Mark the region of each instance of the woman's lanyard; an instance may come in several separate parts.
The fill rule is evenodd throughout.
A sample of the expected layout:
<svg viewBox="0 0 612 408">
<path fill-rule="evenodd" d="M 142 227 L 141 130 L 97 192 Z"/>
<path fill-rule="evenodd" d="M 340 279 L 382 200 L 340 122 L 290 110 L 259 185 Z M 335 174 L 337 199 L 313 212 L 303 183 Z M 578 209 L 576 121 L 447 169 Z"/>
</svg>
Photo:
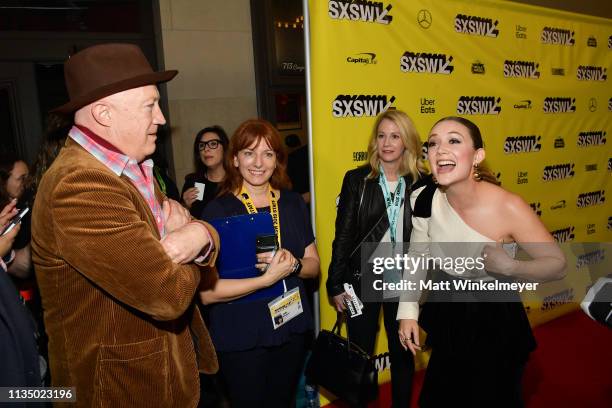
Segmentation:
<svg viewBox="0 0 612 408">
<path fill-rule="evenodd" d="M 280 248 L 281 247 L 280 221 L 278 203 L 278 199 L 277 194 L 273 191 L 271 187 L 269 186 L 268 194 L 270 202 L 270 214 L 271 214 L 276 237 Z M 258 212 L 254 204 L 243 184 L 239 197 L 246 208 L 249 214 L 253 214 Z"/>
<path fill-rule="evenodd" d="M 278 198 L 275 193 L 269 185 L 268 195 L 270 202 L 270 213 L 272 217 L 273 225 L 279 248 L 282 248 L 281 243 L 280 226 L 280 222 L 278 204 Z M 246 208 L 248 213 L 251 214 L 258 213 L 258 212 L 244 185 L 243 185 L 240 192 L 239 197 L 242 202 Z M 285 280 L 283 278 L 283 286 L 284 292 L 287 292 L 287 288 Z"/>
<path fill-rule="evenodd" d="M 398 177 L 398 183 L 394 193 L 390 193 L 389 188 L 382 165 L 380 167 L 379 184 L 382 190 L 386 206 L 389 224 L 390 234 L 392 245 L 395 246 L 396 240 L 397 222 L 400 210 L 404 200 L 405 190 L 405 181 L 403 177 Z"/>
</svg>

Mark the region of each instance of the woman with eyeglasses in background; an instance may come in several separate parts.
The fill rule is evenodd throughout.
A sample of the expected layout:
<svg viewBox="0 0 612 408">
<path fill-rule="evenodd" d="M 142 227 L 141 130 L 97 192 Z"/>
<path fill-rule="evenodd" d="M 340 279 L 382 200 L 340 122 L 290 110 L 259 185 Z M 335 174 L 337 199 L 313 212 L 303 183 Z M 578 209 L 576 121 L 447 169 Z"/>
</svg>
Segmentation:
<svg viewBox="0 0 612 408">
<path fill-rule="evenodd" d="M 193 152 L 194 161 L 196 172 L 186 175 L 184 185 L 181 194 L 184 203 L 194 217 L 200 218 L 203 208 L 216 196 L 218 185 L 225 179 L 226 171 L 224 165 L 224 155 L 229 142 L 227 135 L 222 127 L 215 125 L 216 126 L 207 127 L 199 131 L 194 139 Z M 197 199 L 199 191 L 194 183 L 202 183 L 204 186 L 204 193 L 202 201 Z"/>
</svg>

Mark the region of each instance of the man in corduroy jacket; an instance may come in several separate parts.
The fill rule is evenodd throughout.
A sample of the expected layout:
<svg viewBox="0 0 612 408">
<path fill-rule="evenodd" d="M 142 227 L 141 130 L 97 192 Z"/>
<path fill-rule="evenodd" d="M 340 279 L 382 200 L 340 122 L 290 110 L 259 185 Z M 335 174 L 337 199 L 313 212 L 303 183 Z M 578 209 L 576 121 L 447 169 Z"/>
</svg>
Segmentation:
<svg viewBox="0 0 612 408">
<path fill-rule="evenodd" d="M 155 151 L 156 131 L 166 121 L 159 107 L 159 93 L 155 84 L 171 80 L 178 71 L 154 72 L 139 48 L 128 44 L 104 44 L 85 49 L 72 56 L 65 64 L 65 75 L 70 101 L 55 111 L 74 115 L 75 122 L 64 147 L 41 181 L 33 209 L 32 232 L 33 257 L 44 309 L 53 386 L 75 387 L 77 406 L 114 407 L 196 407 L 199 399 L 199 371 L 213 374 L 217 369 L 217 360 L 208 333 L 193 299 L 197 288 L 214 284 L 216 274 L 213 265 L 218 247 L 218 237 L 211 225 L 190 219 L 188 212 L 177 203 L 165 198 L 154 181 L 151 161 L 145 158 Z"/>
</svg>

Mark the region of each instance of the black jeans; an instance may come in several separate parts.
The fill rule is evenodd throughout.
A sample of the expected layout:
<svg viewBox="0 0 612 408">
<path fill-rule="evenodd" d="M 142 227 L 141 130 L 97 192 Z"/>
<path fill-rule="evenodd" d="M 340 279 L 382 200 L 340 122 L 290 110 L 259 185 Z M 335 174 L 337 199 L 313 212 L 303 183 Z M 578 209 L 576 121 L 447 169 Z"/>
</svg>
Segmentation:
<svg viewBox="0 0 612 408">
<path fill-rule="evenodd" d="M 234 352 L 219 352 L 218 356 L 220 368 L 220 374 L 226 386 L 231 408 L 285 408 L 294 406 L 297 387 L 304 362 L 306 350 L 305 345 L 306 334 L 294 334 L 287 343 L 278 346 L 266 347 L 260 347 L 250 350 Z"/>
<path fill-rule="evenodd" d="M 347 318 L 350 340 L 358 345 L 371 356 L 373 352 L 379 327 L 378 325 L 381 306 L 383 310 L 384 324 L 387 334 L 391 365 L 392 407 L 397 408 L 410 408 L 414 370 L 414 360 L 410 351 L 405 351 L 399 341 L 398 331 L 399 325 L 396 319 L 398 302 L 369 303 L 364 302 L 363 314 L 354 318 Z"/>
</svg>

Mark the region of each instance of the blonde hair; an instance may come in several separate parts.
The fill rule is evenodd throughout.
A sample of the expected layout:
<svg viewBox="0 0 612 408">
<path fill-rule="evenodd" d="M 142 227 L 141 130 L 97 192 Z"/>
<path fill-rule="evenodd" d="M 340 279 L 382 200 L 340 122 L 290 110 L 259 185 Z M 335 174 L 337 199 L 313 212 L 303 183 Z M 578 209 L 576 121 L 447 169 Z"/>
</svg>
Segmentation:
<svg viewBox="0 0 612 408">
<path fill-rule="evenodd" d="M 368 146 L 368 161 L 371 168 L 368 178 L 373 179 L 379 176 L 380 159 L 378 155 L 377 139 L 378 135 L 378 129 L 381 122 L 386 119 L 394 123 L 399 129 L 401 139 L 405 148 L 403 155 L 400 162 L 399 171 L 399 176 L 411 175 L 413 182 L 419 179 L 425 172 L 425 167 L 422 160 L 422 146 L 419 135 L 413 122 L 405 112 L 398 110 L 388 110 L 378 115 L 374 125 Z"/>
</svg>

